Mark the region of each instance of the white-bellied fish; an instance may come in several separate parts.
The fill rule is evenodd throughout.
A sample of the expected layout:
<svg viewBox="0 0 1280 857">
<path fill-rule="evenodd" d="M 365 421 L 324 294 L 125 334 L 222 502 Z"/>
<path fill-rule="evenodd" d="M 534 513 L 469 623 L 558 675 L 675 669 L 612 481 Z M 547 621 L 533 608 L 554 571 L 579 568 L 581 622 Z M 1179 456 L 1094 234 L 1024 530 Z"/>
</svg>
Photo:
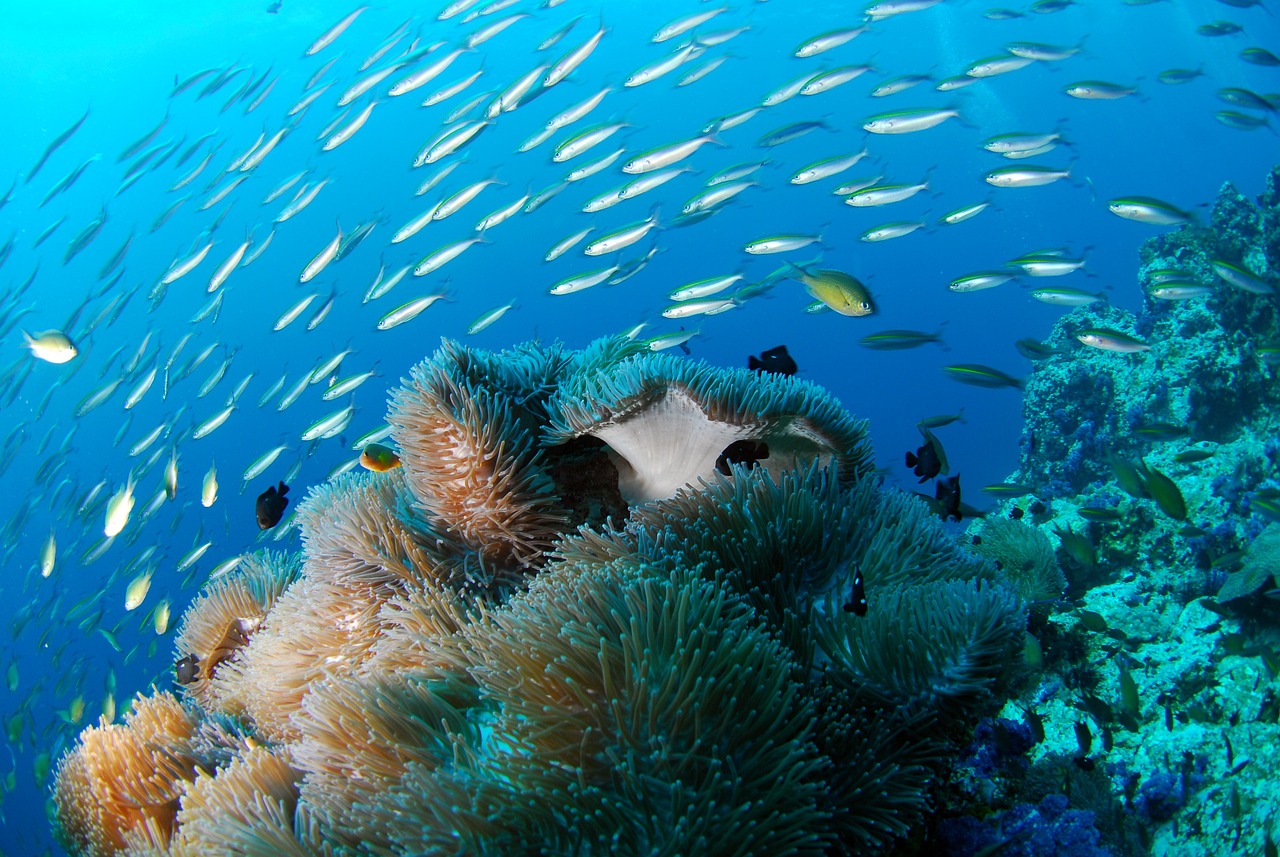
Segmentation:
<svg viewBox="0 0 1280 857">
<path fill-rule="evenodd" d="M 300 316 L 306 309 L 319 295 L 318 293 L 311 293 L 298 301 L 284 312 L 276 321 L 273 326 L 273 330 L 278 331 L 282 330 L 288 326 Z"/>
<path fill-rule="evenodd" d="M 715 315 L 740 306 L 740 302 L 731 297 L 724 299 L 690 300 L 673 304 L 662 311 L 662 315 L 666 318 L 675 319 L 690 317 L 697 315 Z"/>
<path fill-rule="evenodd" d="M 341 35 L 356 19 L 362 12 L 367 10 L 369 6 L 360 6 L 339 21 L 319 36 L 304 52 L 304 56 L 312 56 L 327 47 Z"/>
<path fill-rule="evenodd" d="M 319 439 L 327 439 L 335 436 L 344 430 L 354 415 L 354 406 L 350 405 L 343 409 L 332 413 L 316 421 L 301 434 L 301 441 L 308 442 Z"/>
<path fill-rule="evenodd" d="M 377 330 L 388 330 L 412 320 L 437 301 L 447 298 L 447 293 L 443 291 L 410 301 L 387 313 L 376 324 Z"/>
<path fill-rule="evenodd" d="M 201 498 L 201 503 L 203 507 L 207 508 L 211 507 L 216 500 L 218 491 L 218 486 L 216 468 L 216 464 L 211 462 L 210 468 L 202 479 Z"/>
<path fill-rule="evenodd" d="M 1190 213 L 1162 200 L 1145 196 L 1131 196 L 1114 199 L 1108 202 L 1108 209 L 1113 213 L 1123 218 L 1147 224 L 1160 226 L 1179 225 L 1190 222 L 1193 218 Z"/>
<path fill-rule="evenodd" d="M 300 283 L 308 282 L 318 275 L 333 261 L 337 254 L 343 238 L 343 233 L 339 225 L 335 237 L 322 249 L 313 258 L 304 268 L 300 276 Z"/>
<path fill-rule="evenodd" d="M 384 296 L 415 267 L 411 264 L 402 267 L 388 276 L 381 278 L 372 285 L 365 295 L 363 302 L 366 303 Z"/>
<path fill-rule="evenodd" d="M 859 65 L 857 66 L 846 66 L 814 75 L 801 87 L 798 93 L 801 96 L 811 96 L 829 91 L 837 87 L 847 83 L 874 69 L 868 65 Z"/>
<path fill-rule="evenodd" d="M 602 26 L 581 45 L 571 50 L 554 63 L 546 73 L 541 85 L 546 88 L 556 85 L 563 80 L 583 63 L 594 51 L 607 30 Z"/>
<path fill-rule="evenodd" d="M 682 208 L 682 215 L 692 215 L 715 210 L 749 188 L 762 186 L 752 181 L 742 181 L 714 185 L 710 187 L 688 200 Z"/>
<path fill-rule="evenodd" d="M 230 405 L 203 422 L 196 426 L 192 434 L 193 439 L 199 439 L 208 435 L 224 424 L 235 409 L 236 405 Z"/>
<path fill-rule="evenodd" d="M 282 223 L 297 215 L 312 203 L 320 191 L 331 180 L 327 178 L 312 185 L 306 184 L 294 199 L 287 205 L 274 220 L 275 223 Z"/>
<path fill-rule="evenodd" d="M 495 178 L 490 178 L 475 182 L 460 190 L 440 202 L 432 216 L 433 221 L 443 220 L 455 213 L 475 198 L 487 187 L 505 184 Z"/>
<path fill-rule="evenodd" d="M 43 578 L 48 578 L 54 570 L 57 552 L 55 532 L 51 531 L 48 537 L 43 544 L 41 549 L 39 561 L 40 573 Z"/>
<path fill-rule="evenodd" d="M 641 174 L 668 167 L 693 155 L 701 146 L 711 143 L 723 146 L 722 142 L 713 135 L 709 134 L 652 149 L 638 155 L 623 166 L 622 171 L 629 174 Z"/>
<path fill-rule="evenodd" d="M 668 296 L 671 301 L 679 302 L 708 298 L 726 290 L 736 283 L 745 280 L 744 274 L 734 274 L 726 276 L 714 277 L 697 281 L 673 290 Z"/>
<path fill-rule="evenodd" d="M 978 203 L 960 208 L 943 215 L 939 220 L 939 224 L 954 225 L 968 220 L 974 217 L 989 207 L 991 203 L 984 200 L 984 202 Z"/>
<path fill-rule="evenodd" d="M 577 274 L 559 281 L 548 289 L 549 294 L 556 295 L 562 295 L 575 293 L 602 283 L 614 276 L 619 270 L 619 265 L 608 268 L 583 274 Z"/>
<path fill-rule="evenodd" d="M 369 118 L 377 102 L 370 102 L 350 123 L 333 133 L 322 145 L 323 151 L 331 151 L 349 140 L 362 128 Z"/>
<path fill-rule="evenodd" d="M 282 444 L 271 449 L 261 455 L 250 464 L 243 474 L 243 482 L 247 483 L 261 474 L 276 461 L 280 454 L 288 450 L 288 445 Z"/>
<path fill-rule="evenodd" d="M 794 57 L 805 58 L 815 56 L 846 44 L 869 30 L 867 26 L 849 28 L 827 32 L 806 40 L 794 52 Z"/>
<path fill-rule="evenodd" d="M 467 329 L 467 335 L 473 335 L 479 333 L 495 323 L 509 311 L 519 306 L 516 301 L 512 300 L 507 304 L 494 308 L 483 313 L 472 322 Z"/>
<path fill-rule="evenodd" d="M 863 242 L 873 243 L 889 240 L 905 236 L 925 227 L 925 223 L 921 221 L 888 222 L 864 231 L 860 237 Z"/>
<path fill-rule="evenodd" d="M 1272 296 L 1276 295 L 1276 289 L 1251 270 L 1243 265 L 1229 262 L 1219 259 L 1214 259 L 1210 264 L 1217 276 L 1236 288 L 1256 294 Z"/>
<path fill-rule="evenodd" d="M 559 163 L 572 159 L 586 152 L 623 129 L 631 126 L 623 122 L 613 122 L 590 127 L 571 136 L 557 146 L 552 157 L 553 161 Z"/>
<path fill-rule="evenodd" d="M 999 286 L 1014 279 L 1014 275 L 1007 271 L 981 271 L 956 278 L 950 282 L 949 289 L 954 292 L 963 293 L 985 290 Z"/>
<path fill-rule="evenodd" d="M 791 184 L 802 185 L 828 178 L 843 172 L 851 168 L 869 155 L 869 150 L 865 149 L 852 155 L 835 157 L 826 159 L 812 163 L 794 173 L 790 180 Z"/>
<path fill-rule="evenodd" d="M 878 185 L 860 189 L 845 196 L 844 203 L 854 207 L 875 207 L 904 201 L 929 188 L 929 181 L 927 179 L 919 183 L 907 185 Z"/>
<path fill-rule="evenodd" d="M 173 282 L 189 273 L 202 262 L 214 245 L 214 241 L 210 240 L 197 250 L 186 257 L 176 260 L 162 277 L 161 282 L 167 285 Z"/>
<path fill-rule="evenodd" d="M 224 283 L 231 273 L 241 262 L 251 243 L 251 238 L 246 238 L 217 268 L 211 276 L 206 289 L 208 293 L 214 292 Z"/>
<path fill-rule="evenodd" d="M 623 87 L 635 87 L 650 83 L 666 75 L 690 59 L 700 54 L 704 49 L 692 41 L 661 60 L 642 67 L 630 74 L 624 81 Z"/>
<path fill-rule="evenodd" d="M 1105 293 L 1092 293 L 1065 287 L 1044 287 L 1032 290 L 1031 295 L 1034 299 L 1050 305 L 1072 307 L 1085 306 L 1101 300 L 1107 300 Z"/>
<path fill-rule="evenodd" d="M 950 118 L 963 118 L 957 109 L 931 109 L 927 108 L 896 111 L 872 116 L 864 122 L 862 128 L 871 133 L 886 135 L 913 133 L 933 128 Z"/>
<path fill-rule="evenodd" d="M 558 258 L 578 244 L 588 236 L 596 227 L 589 227 L 570 235 L 555 244 L 544 256 L 544 261 L 551 262 Z"/>
<path fill-rule="evenodd" d="M 816 244 L 823 245 L 823 237 L 819 235 L 796 235 L 780 235 L 763 238 L 747 243 L 743 248 L 745 252 L 754 255 L 763 255 L 790 252 Z"/>
<path fill-rule="evenodd" d="M 1105 328 L 1092 328 L 1081 330 L 1076 337 L 1081 343 L 1098 349 L 1119 353 L 1137 353 L 1151 350 L 1150 344 L 1122 332 Z"/>
<path fill-rule="evenodd" d="M 625 152 L 625 148 L 619 148 L 612 153 L 597 160 L 575 169 L 566 175 L 565 182 L 576 182 L 596 174 L 609 167 Z"/>
<path fill-rule="evenodd" d="M 1030 165 L 1022 165 L 997 169 L 985 174 L 984 180 L 993 186 L 1003 188 L 1019 188 L 1044 186 L 1060 180 L 1071 178 L 1071 168 L 1061 169 Z"/>
<path fill-rule="evenodd" d="M 421 259 L 414 268 L 413 272 L 414 276 L 424 276 L 435 271 L 457 258 L 468 249 L 477 244 L 485 244 L 490 243 L 481 235 L 444 245 Z"/>
<path fill-rule="evenodd" d="M 638 223 L 627 226 L 606 235 L 588 244 L 583 251 L 586 256 L 597 256 L 619 251 L 634 244 L 644 238 L 650 231 L 661 228 L 658 218 L 658 212 L 656 207 L 647 219 Z"/>
<path fill-rule="evenodd" d="M 1064 88 L 1064 92 L 1071 97 L 1084 100 L 1115 100 L 1137 94 L 1136 87 L 1122 85 L 1105 81 L 1093 80 L 1077 81 Z"/>
<path fill-rule="evenodd" d="M 439 76 L 446 70 L 463 54 L 468 51 L 464 48 L 457 48 L 426 66 L 410 73 L 393 84 L 388 91 L 389 96 L 399 96 L 417 89 Z"/>
<path fill-rule="evenodd" d="M 335 380 L 327 388 L 322 395 L 322 399 L 328 401 L 338 398 L 354 391 L 369 379 L 377 374 L 376 370 L 371 370 L 366 372 L 353 375 L 343 379 Z"/>
</svg>

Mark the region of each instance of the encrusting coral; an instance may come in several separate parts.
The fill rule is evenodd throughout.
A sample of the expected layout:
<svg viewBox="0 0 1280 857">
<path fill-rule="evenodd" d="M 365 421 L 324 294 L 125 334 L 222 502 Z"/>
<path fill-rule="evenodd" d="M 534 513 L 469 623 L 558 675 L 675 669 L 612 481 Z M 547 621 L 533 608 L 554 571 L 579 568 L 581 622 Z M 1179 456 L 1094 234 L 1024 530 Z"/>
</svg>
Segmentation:
<svg viewBox="0 0 1280 857">
<path fill-rule="evenodd" d="M 817 854 L 881 852 L 922 816 L 949 735 L 962 735 L 997 698 L 1009 653 L 1025 627 L 1025 608 L 989 561 L 964 551 L 918 500 L 880 487 L 872 476 L 866 426 L 807 381 L 693 364 L 616 336 L 578 351 L 534 344 L 492 354 L 447 343 L 393 395 L 390 420 L 404 466 L 398 471 L 347 475 L 313 489 L 298 511 L 303 547 L 298 557 L 257 556 L 217 582 L 189 609 L 177 650 L 185 704 L 166 694 L 140 701 L 125 725 L 90 728 L 60 764 L 55 790 L 61 839 L 83 854 Z M 152 708 L 169 713 L 174 728 L 140 734 Z M 866 610 L 848 602 L 855 587 L 867 594 Z"/>
</svg>

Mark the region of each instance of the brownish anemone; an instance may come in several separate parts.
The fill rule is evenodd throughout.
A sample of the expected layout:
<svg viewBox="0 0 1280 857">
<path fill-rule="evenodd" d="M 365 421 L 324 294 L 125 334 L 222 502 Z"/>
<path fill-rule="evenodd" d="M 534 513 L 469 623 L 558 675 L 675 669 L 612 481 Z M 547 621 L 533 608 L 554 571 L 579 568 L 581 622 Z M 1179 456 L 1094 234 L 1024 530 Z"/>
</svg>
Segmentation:
<svg viewBox="0 0 1280 857">
<path fill-rule="evenodd" d="M 211 583 L 186 611 L 175 640 L 178 655 L 177 678 L 184 691 L 206 709 L 233 715 L 243 714 L 243 709 L 214 692 L 214 684 L 222 666 L 246 646 L 278 598 L 298 576 L 300 564 L 296 556 L 264 552 L 247 556 L 232 573 Z"/>
<path fill-rule="evenodd" d="M 187 787 L 177 819 L 179 832 L 174 841 L 171 853 L 176 857 L 223 857 L 227 855 L 277 855 L 281 857 L 306 857 L 331 853 L 331 849 L 309 833 L 309 828 L 299 816 L 299 773 L 292 765 L 288 752 L 274 752 L 262 746 L 255 746 L 238 755 L 214 775 L 203 772 Z"/>
<path fill-rule="evenodd" d="M 546 468 L 546 457 L 537 442 L 537 432 L 545 417 L 541 406 L 564 359 L 529 347 L 507 356 L 508 364 L 471 352 L 447 340 L 435 357 L 415 367 L 405 387 L 394 392 L 389 419 L 418 511 L 440 522 L 440 528 L 472 553 L 476 567 L 472 575 L 499 587 L 517 582 L 524 569 L 541 565 L 545 553 L 569 522 Z"/>
<path fill-rule="evenodd" d="M 116 854 L 132 843 L 148 843 L 159 849 L 167 848 L 185 784 L 195 778 L 199 761 L 192 750 L 197 720 L 172 694 L 163 693 L 153 697 L 137 697 L 124 723 L 91 727 L 81 733 L 77 747 L 59 763 L 53 795 L 59 818 L 59 837 L 65 846 L 76 853 Z"/>
</svg>

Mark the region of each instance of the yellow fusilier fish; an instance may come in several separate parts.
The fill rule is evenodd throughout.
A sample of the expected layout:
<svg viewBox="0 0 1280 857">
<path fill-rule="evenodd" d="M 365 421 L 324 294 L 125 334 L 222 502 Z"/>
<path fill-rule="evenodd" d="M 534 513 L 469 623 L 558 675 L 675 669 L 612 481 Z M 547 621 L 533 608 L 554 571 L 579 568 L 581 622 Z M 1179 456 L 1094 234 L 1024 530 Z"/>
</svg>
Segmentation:
<svg viewBox="0 0 1280 857">
<path fill-rule="evenodd" d="M 78 355 L 78 349 L 66 334 L 58 330 L 51 330 L 33 335 L 24 331 L 23 336 L 26 344 L 32 355 L 41 360 L 55 364 L 63 364 L 68 362 Z"/>
<path fill-rule="evenodd" d="M 130 582 L 126 590 L 125 601 L 125 611 L 132 611 L 142 604 L 149 591 L 153 571 L 149 569 L 141 573 Z"/>
<path fill-rule="evenodd" d="M 379 443 L 370 443 L 365 445 L 359 458 L 360 465 L 373 472 L 384 472 L 401 466 L 401 459 L 393 449 Z"/>
<path fill-rule="evenodd" d="M 804 268 L 792 264 L 790 277 L 804 284 L 811 295 L 831 309 L 843 315 L 854 317 L 868 316 L 874 314 L 875 308 L 869 292 L 863 284 L 851 275 L 835 270 Z"/>
<path fill-rule="evenodd" d="M 113 537 L 121 532 L 127 523 L 134 504 L 132 473 L 128 478 L 126 485 L 114 494 L 107 504 L 104 533 L 108 538 Z"/>
<path fill-rule="evenodd" d="M 168 627 L 170 616 L 170 607 L 168 599 L 164 599 L 157 607 L 154 618 L 154 627 L 157 635 L 162 636 L 166 633 Z"/>
<path fill-rule="evenodd" d="M 171 501 L 176 498 L 177 482 L 177 458 L 176 449 L 171 452 L 171 456 L 166 466 L 164 473 L 164 482 L 166 498 Z"/>
<path fill-rule="evenodd" d="M 216 464 L 211 463 L 210 469 L 204 477 L 202 486 L 201 499 L 202 506 L 208 508 L 212 506 L 216 499 L 217 495 L 218 487 L 216 471 Z"/>
<path fill-rule="evenodd" d="M 56 543 L 55 534 L 51 531 L 41 550 L 40 559 L 40 569 L 42 577 L 47 578 L 51 575 L 55 564 L 56 556 Z"/>
</svg>

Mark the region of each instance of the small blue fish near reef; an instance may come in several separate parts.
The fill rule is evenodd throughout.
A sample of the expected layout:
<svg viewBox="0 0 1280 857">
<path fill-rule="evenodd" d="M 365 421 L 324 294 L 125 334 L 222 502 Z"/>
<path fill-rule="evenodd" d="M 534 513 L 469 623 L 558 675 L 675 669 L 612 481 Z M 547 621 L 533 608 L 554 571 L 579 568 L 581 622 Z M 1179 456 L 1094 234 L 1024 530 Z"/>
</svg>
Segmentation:
<svg viewBox="0 0 1280 857">
<path fill-rule="evenodd" d="M 259 527 L 263 530 L 271 529 L 279 523 L 289 502 L 286 495 L 290 489 L 282 480 L 278 485 L 270 487 L 257 498 L 256 505 L 256 515 Z"/>
<path fill-rule="evenodd" d="M 788 352 L 786 345 L 781 345 L 762 352 L 758 358 L 752 354 L 748 359 L 748 368 L 755 371 L 772 373 L 787 376 L 795 375 L 798 370 L 798 365 Z"/>
</svg>

